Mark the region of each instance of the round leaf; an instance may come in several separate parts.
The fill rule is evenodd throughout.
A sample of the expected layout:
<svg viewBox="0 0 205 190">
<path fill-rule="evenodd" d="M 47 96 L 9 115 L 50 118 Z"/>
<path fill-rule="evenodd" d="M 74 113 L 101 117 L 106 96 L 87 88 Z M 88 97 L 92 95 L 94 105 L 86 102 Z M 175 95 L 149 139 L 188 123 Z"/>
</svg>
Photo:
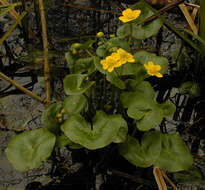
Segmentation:
<svg viewBox="0 0 205 190">
<path fill-rule="evenodd" d="M 51 105 L 43 112 L 42 119 L 42 120 L 46 128 L 53 133 L 58 134 L 58 133 L 60 130 L 59 125 L 56 119 L 56 115 L 59 113 L 62 108 L 62 105 L 60 104 L 55 103 Z"/>
<path fill-rule="evenodd" d="M 187 147 L 183 141 L 178 133 L 174 134 L 163 134 L 162 137 L 162 149 L 159 157 L 155 162 L 154 164 L 159 167 L 164 169 L 170 172 L 176 172 L 184 170 L 186 170 L 191 167 L 192 163 L 193 165 L 193 160 L 192 156 L 189 151 Z"/>
<path fill-rule="evenodd" d="M 135 91 L 133 92 L 123 92 L 120 97 L 120 99 L 124 108 L 127 108 L 132 105 L 136 100 L 137 102 L 139 98 L 147 98 L 154 99 L 155 95 L 155 92 L 151 85 L 148 82 L 144 81 L 140 83 L 135 83 L 133 79 L 132 81 L 130 81 L 128 85 L 130 84 L 131 88 Z"/>
<path fill-rule="evenodd" d="M 70 148 L 77 149 L 82 148 L 82 146 L 71 141 L 68 137 L 63 134 L 61 135 L 56 137 L 56 145 L 58 148 L 62 148 L 68 145 L 69 145 Z"/>
<path fill-rule="evenodd" d="M 164 117 L 168 117 L 174 114 L 176 110 L 176 106 L 169 100 L 159 105 L 160 108 L 162 109 Z"/>
<path fill-rule="evenodd" d="M 94 81 L 90 81 L 86 80 L 87 75 L 83 74 L 69 74 L 71 75 L 67 75 L 64 80 L 64 89 L 67 95 L 76 95 L 81 94 L 83 93 L 95 83 Z"/>
<path fill-rule="evenodd" d="M 157 103 L 152 100 L 153 99 L 140 98 L 136 101 L 129 107 L 127 112 L 128 116 L 134 119 L 138 120 L 136 124 L 138 129 L 142 131 L 146 131 L 151 129 L 155 127 L 160 124 L 163 118 L 163 114 L 162 110 L 158 107 Z"/>
<path fill-rule="evenodd" d="M 87 98 L 86 100 L 85 96 L 81 95 L 71 95 L 64 99 L 63 106 L 64 109 L 67 114 L 72 115 L 80 113 L 86 105 L 87 103 Z"/>
<path fill-rule="evenodd" d="M 122 144 L 119 146 L 120 154 L 124 157 L 130 162 L 136 166 L 141 167 L 148 167 L 152 165 L 155 160 L 159 157 L 161 148 L 161 133 L 157 131 L 154 131 L 150 132 L 146 132 L 143 137 L 141 141 L 141 146 L 138 141 L 138 140 L 130 136 L 129 135 L 127 141 Z"/>
<path fill-rule="evenodd" d="M 73 67 L 73 73 L 77 74 L 85 72 L 92 73 L 95 69 L 95 67 L 93 61 L 93 57 L 88 57 L 86 58 L 81 58 L 77 60 L 76 61 Z"/>
<path fill-rule="evenodd" d="M 134 55 L 135 60 L 139 62 L 143 65 L 149 63 L 147 62 L 152 61 L 155 65 L 159 65 L 161 66 L 161 70 L 158 72 L 162 73 L 166 73 L 168 68 L 168 61 L 165 57 L 157 56 L 155 54 L 147 52 L 143 50 L 136 52 Z"/>
<path fill-rule="evenodd" d="M 91 125 L 87 122 L 85 120 L 81 115 L 76 115 L 72 116 L 64 122 L 61 128 L 64 133 L 70 140 L 87 148 L 92 150 L 95 149 L 101 148 L 106 146 L 113 142 L 123 142 L 119 140 L 121 139 L 125 139 L 120 137 L 119 135 L 120 131 L 118 131 L 122 128 L 127 128 L 127 125 L 125 121 L 122 117 L 121 115 L 109 115 L 111 116 L 106 115 L 103 111 L 98 111 L 93 119 L 93 129 L 91 129 Z"/>
<path fill-rule="evenodd" d="M 131 163 L 136 166 L 141 167 L 148 167 L 152 165 L 152 162 L 146 161 L 144 152 L 142 151 L 139 143 L 138 140 L 130 136 L 128 136 L 127 141 L 126 141 L 122 144 L 119 145 L 119 151 L 122 156 Z"/>
<path fill-rule="evenodd" d="M 24 132 L 13 137 L 10 141 L 5 151 L 8 159 L 12 164 L 14 168 L 20 171 L 27 171 L 27 170 L 39 167 L 43 161 L 49 157 L 52 151 L 55 144 L 55 135 L 54 135 L 47 130 L 42 128 L 36 130 L 28 131 Z"/>
<path fill-rule="evenodd" d="M 108 81 L 116 86 L 121 89 L 125 89 L 125 83 L 113 72 L 111 73 L 107 73 L 106 78 Z"/>
</svg>

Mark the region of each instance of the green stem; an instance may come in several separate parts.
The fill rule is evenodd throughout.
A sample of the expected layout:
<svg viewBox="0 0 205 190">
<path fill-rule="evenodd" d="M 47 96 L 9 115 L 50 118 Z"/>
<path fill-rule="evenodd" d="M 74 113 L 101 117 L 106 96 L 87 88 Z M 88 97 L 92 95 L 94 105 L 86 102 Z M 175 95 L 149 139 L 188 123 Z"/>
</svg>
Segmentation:
<svg viewBox="0 0 205 190">
<path fill-rule="evenodd" d="M 129 23 L 130 27 L 130 33 L 128 42 L 131 47 L 132 39 L 132 23 Z"/>
<path fill-rule="evenodd" d="M 90 54 L 91 58 L 93 56 L 91 52 L 87 49 L 85 49 L 86 53 L 88 53 L 89 56 Z"/>
<path fill-rule="evenodd" d="M 11 26 L 9 29 L 3 36 L 0 40 L 0 46 L 4 41 L 11 33 L 20 22 L 24 17 L 24 16 L 28 13 L 24 11 L 23 13 L 22 11 L 22 13 Z"/>
</svg>

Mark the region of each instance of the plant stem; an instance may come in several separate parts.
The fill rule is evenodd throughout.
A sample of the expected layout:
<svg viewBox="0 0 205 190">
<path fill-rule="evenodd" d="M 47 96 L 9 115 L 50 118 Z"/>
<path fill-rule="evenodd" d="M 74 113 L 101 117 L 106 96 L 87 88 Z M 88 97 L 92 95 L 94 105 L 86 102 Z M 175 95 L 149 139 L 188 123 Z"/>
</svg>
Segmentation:
<svg viewBox="0 0 205 190">
<path fill-rule="evenodd" d="M 44 11 L 43 0 L 39 0 L 39 6 L 41 19 L 42 29 L 43 49 L 44 47 L 44 76 L 46 88 L 46 102 L 45 106 L 48 107 L 50 105 L 51 101 L 51 93 L 50 76 L 50 71 L 48 57 L 48 42 L 47 38 L 46 23 L 45 13 Z"/>
<path fill-rule="evenodd" d="M 18 83 L 14 81 L 7 76 L 5 75 L 1 72 L 0 73 L 0 78 L 1 78 L 7 81 L 13 85 L 17 88 L 30 96 L 35 99 L 41 102 L 42 103 L 46 102 L 43 100 L 45 99 L 43 99 L 29 90 L 22 86 Z"/>
<path fill-rule="evenodd" d="M 23 11 L 22 13 L 11 26 L 9 29 L 3 36 L 0 40 L 0 46 L 4 41 L 11 33 L 20 22 L 27 13 L 28 12 Z"/>
</svg>

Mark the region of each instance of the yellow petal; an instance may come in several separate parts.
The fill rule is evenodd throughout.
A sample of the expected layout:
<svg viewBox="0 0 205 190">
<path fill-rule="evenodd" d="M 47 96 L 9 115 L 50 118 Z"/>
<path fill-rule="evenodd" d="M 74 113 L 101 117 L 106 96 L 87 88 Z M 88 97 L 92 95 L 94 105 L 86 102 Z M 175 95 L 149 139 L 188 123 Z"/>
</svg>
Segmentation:
<svg viewBox="0 0 205 190">
<path fill-rule="evenodd" d="M 164 76 L 160 73 L 158 72 L 154 75 L 157 76 L 158 78 L 162 78 Z"/>
</svg>

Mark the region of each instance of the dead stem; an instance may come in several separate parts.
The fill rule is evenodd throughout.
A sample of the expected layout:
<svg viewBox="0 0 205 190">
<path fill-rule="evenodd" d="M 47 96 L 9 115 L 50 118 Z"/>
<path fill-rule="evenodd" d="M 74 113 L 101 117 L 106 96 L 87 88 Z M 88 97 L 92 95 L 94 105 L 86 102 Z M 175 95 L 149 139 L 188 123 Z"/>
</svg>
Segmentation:
<svg viewBox="0 0 205 190">
<path fill-rule="evenodd" d="M 160 169 L 162 175 L 165 179 L 172 187 L 174 190 L 178 190 L 178 189 L 175 185 L 168 177 L 162 169 L 160 167 Z"/>
<path fill-rule="evenodd" d="M 7 76 L 5 75 L 1 72 L 0 73 L 0 78 L 1 78 L 7 81 L 13 85 L 17 88 L 30 96 L 35 99 L 41 102 L 42 103 L 44 103 L 44 99 L 43 99 L 29 90 L 25 88 L 18 83 L 14 81 Z"/>
<path fill-rule="evenodd" d="M 84 6 L 75 5 L 67 3 L 62 5 L 66 6 L 78 9 L 82 9 L 90 11 L 93 11 L 107 13 L 120 15 L 122 14 L 117 12 L 105 10 L 104 9 L 100 9 L 92 8 Z"/>
<path fill-rule="evenodd" d="M 50 105 L 51 101 L 51 93 L 50 76 L 50 72 L 48 56 L 48 42 L 47 38 L 46 23 L 45 15 L 44 11 L 43 0 L 39 0 L 39 5 L 40 13 L 42 28 L 42 37 L 43 41 L 44 55 L 44 76 L 46 88 L 46 102 L 45 107 L 48 107 Z"/>
</svg>

